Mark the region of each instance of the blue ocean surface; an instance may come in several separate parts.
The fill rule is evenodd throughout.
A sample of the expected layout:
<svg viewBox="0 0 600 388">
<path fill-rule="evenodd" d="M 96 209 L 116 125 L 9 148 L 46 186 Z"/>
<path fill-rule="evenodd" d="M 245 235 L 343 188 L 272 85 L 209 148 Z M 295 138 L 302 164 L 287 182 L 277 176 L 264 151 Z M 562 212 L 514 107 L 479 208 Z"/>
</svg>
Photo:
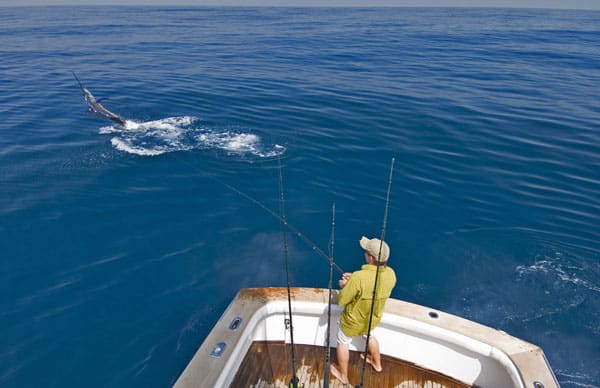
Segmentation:
<svg viewBox="0 0 600 388">
<path fill-rule="evenodd" d="M 395 162 L 386 233 L 398 282 L 392 296 L 469 318 L 541 346 L 562 387 L 600 387 L 600 11 L 437 8 L 251 8 L 65 7 L 0 8 L 0 387 L 165 387 L 173 384 L 240 287 L 285 286 L 283 242 L 280 221 L 227 185 L 231 185 L 277 213 L 280 207 L 279 166 L 281 162 L 287 220 L 319 247 L 327 252 L 335 203 L 335 261 L 345 272 L 358 269 L 363 259 L 358 243 L 359 237 L 381 235 L 390 162 Z M 305 241 L 291 234 L 288 246 L 292 286 L 327 287 L 329 266 Z M 128 119 L 124 127 L 88 112 L 73 71 L 107 109 Z"/>
</svg>

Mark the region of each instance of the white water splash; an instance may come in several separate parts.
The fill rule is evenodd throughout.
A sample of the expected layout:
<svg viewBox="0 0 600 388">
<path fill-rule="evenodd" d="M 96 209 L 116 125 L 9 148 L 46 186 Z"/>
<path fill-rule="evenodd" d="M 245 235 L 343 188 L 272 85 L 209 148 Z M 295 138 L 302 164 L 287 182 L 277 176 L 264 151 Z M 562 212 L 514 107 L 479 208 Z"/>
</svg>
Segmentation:
<svg viewBox="0 0 600 388">
<path fill-rule="evenodd" d="M 111 138 L 111 142 L 114 147 L 119 150 L 127 153 L 134 154 L 142 156 L 156 156 L 164 153 L 168 151 L 162 149 L 152 148 L 154 149 L 149 149 L 142 147 L 135 146 L 128 143 L 119 138 Z"/>
<path fill-rule="evenodd" d="M 203 133 L 197 136 L 197 139 L 200 143 L 210 147 L 224 150 L 235 153 L 246 153 L 258 156 L 259 157 L 272 157 L 282 153 L 286 148 L 276 144 L 269 149 L 265 149 L 260 137 L 254 134 L 244 133 L 237 133 L 229 131 L 223 132 Z"/>
<path fill-rule="evenodd" d="M 100 134 L 115 134 L 110 143 L 118 150 L 132 154 L 144 156 L 155 156 L 171 152 L 198 149 L 219 149 L 225 151 L 230 155 L 248 156 L 261 158 L 278 156 L 285 152 L 285 147 L 277 144 L 265 145 L 260 136 L 254 133 L 238 130 L 220 130 L 213 128 L 198 126 L 198 118 L 191 116 L 182 116 L 144 122 L 126 121 L 125 126 L 108 126 L 100 128 Z"/>
</svg>

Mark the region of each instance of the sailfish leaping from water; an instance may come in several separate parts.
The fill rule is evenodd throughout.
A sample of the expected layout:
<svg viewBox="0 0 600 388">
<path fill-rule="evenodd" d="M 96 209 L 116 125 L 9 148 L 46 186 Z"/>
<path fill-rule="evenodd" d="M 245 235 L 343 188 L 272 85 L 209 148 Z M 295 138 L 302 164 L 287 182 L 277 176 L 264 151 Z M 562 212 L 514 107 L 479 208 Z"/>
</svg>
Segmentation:
<svg viewBox="0 0 600 388">
<path fill-rule="evenodd" d="M 93 112 L 109 119 L 121 125 L 125 126 L 125 119 L 116 114 L 111 112 L 104 107 L 92 94 L 80 81 L 73 71 L 73 74 L 78 83 L 81 88 L 86 103 L 89 109 Z"/>
</svg>

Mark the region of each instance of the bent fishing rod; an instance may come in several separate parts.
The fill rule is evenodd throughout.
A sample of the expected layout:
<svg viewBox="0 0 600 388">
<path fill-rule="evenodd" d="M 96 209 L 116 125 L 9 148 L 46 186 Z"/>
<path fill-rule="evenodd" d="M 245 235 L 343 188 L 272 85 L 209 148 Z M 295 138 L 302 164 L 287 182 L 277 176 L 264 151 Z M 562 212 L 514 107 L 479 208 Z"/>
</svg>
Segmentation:
<svg viewBox="0 0 600 388">
<path fill-rule="evenodd" d="M 308 245 L 312 250 L 329 262 L 330 262 L 330 256 L 321 249 L 310 239 L 285 219 L 258 200 L 248 194 L 233 186 L 214 177 L 209 177 L 212 179 L 221 184 L 230 190 L 245 198 L 258 206 L 279 221 L 283 225 Z M 344 273 L 343 269 L 336 263 L 332 264 L 340 274 Z"/>
</svg>

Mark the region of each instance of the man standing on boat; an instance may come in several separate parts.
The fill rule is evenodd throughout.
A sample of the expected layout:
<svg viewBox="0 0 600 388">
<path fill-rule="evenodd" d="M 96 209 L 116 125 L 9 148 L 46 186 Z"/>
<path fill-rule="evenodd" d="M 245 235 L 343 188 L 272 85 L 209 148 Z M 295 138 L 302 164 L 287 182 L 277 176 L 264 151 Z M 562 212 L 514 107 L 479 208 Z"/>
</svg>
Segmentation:
<svg viewBox="0 0 600 388">
<path fill-rule="evenodd" d="M 337 359 L 338 365 L 331 364 L 330 369 L 331 373 L 344 384 L 349 384 L 348 377 L 349 346 L 352 341 L 352 337 L 361 336 L 366 337 L 369 326 L 369 321 L 372 313 L 371 334 L 369 338 L 367 362 L 371 365 L 376 372 L 381 372 L 382 368 L 378 341 L 373 334 L 373 330 L 377 327 L 382 317 L 384 305 L 396 283 L 396 278 L 394 270 L 387 266 L 390 250 L 387 243 L 376 238 L 370 239 L 363 236 L 360 241 L 360 245 L 364 252 L 366 264 L 362 265 L 361 270 L 350 273 L 344 273 L 339 281 L 340 291 L 338 297 L 338 304 L 345 307 L 340 317 L 337 339 Z M 375 302 L 373 307 L 373 292 L 377 270 L 379 270 L 377 281 L 377 289 L 375 295 Z"/>
</svg>

